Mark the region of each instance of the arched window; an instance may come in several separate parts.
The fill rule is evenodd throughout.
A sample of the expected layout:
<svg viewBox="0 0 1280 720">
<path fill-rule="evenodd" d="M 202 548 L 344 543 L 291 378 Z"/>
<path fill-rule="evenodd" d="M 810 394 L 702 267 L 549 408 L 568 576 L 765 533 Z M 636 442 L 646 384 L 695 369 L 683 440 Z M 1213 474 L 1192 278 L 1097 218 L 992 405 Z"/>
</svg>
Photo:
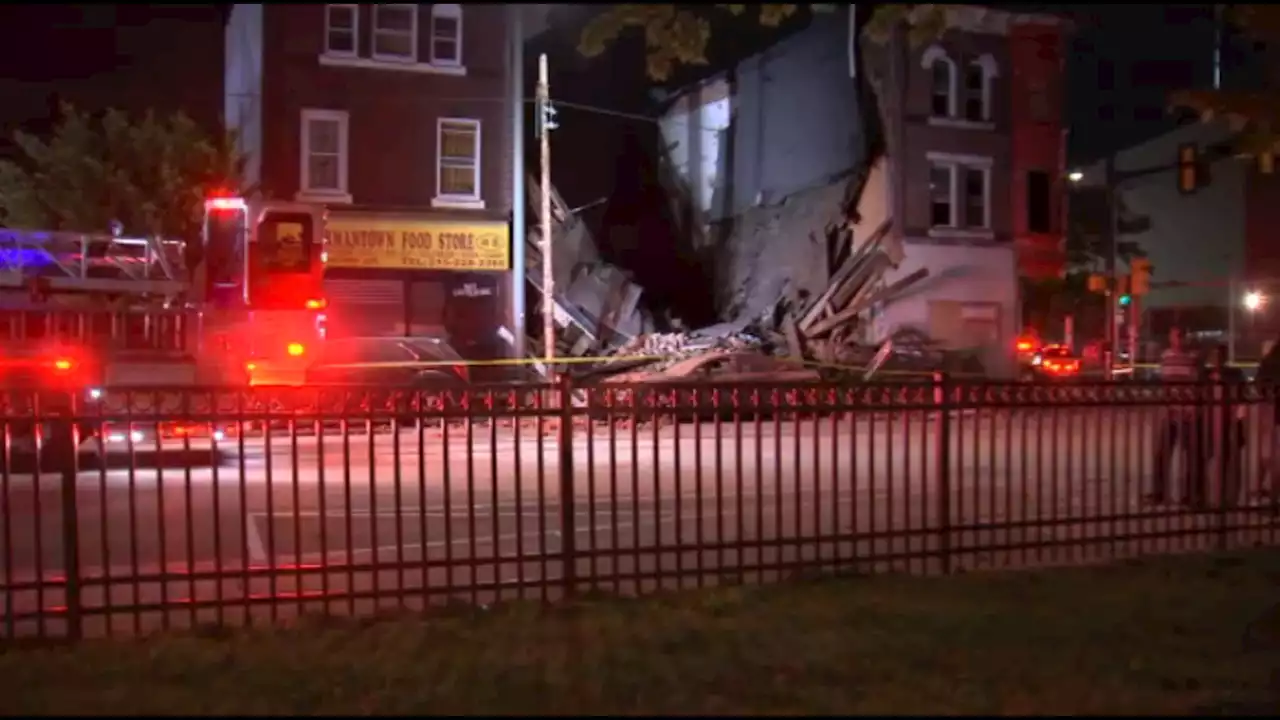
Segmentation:
<svg viewBox="0 0 1280 720">
<path fill-rule="evenodd" d="M 965 70 L 965 105 L 964 120 L 976 122 L 989 122 L 993 120 L 993 92 L 994 80 L 998 74 L 998 69 L 994 58 L 987 53 L 967 64 Z"/>
<path fill-rule="evenodd" d="M 931 115 L 935 117 L 948 118 L 955 117 L 957 113 L 957 87 L 956 66 L 954 62 L 940 46 L 934 45 L 927 49 L 922 57 L 922 66 L 930 72 L 931 102 Z"/>
</svg>

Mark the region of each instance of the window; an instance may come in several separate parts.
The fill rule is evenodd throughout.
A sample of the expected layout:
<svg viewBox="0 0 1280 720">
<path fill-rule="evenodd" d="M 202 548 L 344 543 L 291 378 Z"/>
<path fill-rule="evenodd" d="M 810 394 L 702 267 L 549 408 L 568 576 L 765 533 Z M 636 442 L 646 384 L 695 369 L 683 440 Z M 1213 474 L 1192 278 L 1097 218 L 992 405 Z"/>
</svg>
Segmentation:
<svg viewBox="0 0 1280 720">
<path fill-rule="evenodd" d="M 332 56 L 355 57 L 357 53 L 358 10 L 356 5 L 326 5 L 326 38 L 325 53 Z"/>
<path fill-rule="evenodd" d="M 989 234 L 991 221 L 990 192 L 990 177 L 991 159 L 985 157 L 939 153 L 929 153 L 930 171 L 930 223 L 933 228 L 951 231 L 963 230 L 969 233 L 977 231 L 984 235 Z"/>
<path fill-rule="evenodd" d="M 1043 171 L 1029 171 L 1027 175 L 1027 231 L 1033 233 L 1048 233 L 1052 231 L 1050 199 L 1051 195 L 1051 188 L 1050 173 Z"/>
<path fill-rule="evenodd" d="M 346 112 L 339 111 L 307 109 L 302 111 L 301 148 L 302 152 L 300 185 L 301 193 L 338 195 L 347 194 L 347 143 L 348 117 Z"/>
<path fill-rule="evenodd" d="M 940 46 L 934 44 L 924 52 L 922 58 L 922 67 L 930 73 L 931 101 L 931 116 L 941 118 L 950 118 L 956 116 L 956 65 Z"/>
<path fill-rule="evenodd" d="M 417 62 L 417 4 L 374 4 L 373 9 L 373 59 L 406 62 Z"/>
<path fill-rule="evenodd" d="M 954 215 L 953 189 L 955 165 L 932 164 L 930 170 L 931 226 L 936 227 L 952 227 L 956 225 Z"/>
<path fill-rule="evenodd" d="M 951 82 L 953 67 L 948 59 L 939 59 L 934 62 L 931 70 L 932 74 L 932 95 L 931 114 L 936 117 L 948 117 L 952 115 L 951 107 L 952 103 Z"/>
<path fill-rule="evenodd" d="M 963 174 L 964 225 L 969 228 L 985 229 L 989 227 L 987 188 L 987 169 L 976 167 L 961 167 Z"/>
<path fill-rule="evenodd" d="M 440 119 L 438 126 L 438 197 L 443 200 L 480 201 L 480 147 L 481 141 L 479 121 L 464 119 Z"/>
<path fill-rule="evenodd" d="M 982 65 L 975 62 L 967 65 L 965 71 L 965 119 L 970 121 L 981 122 L 989 119 L 986 94 L 987 83 L 985 70 Z"/>
<path fill-rule="evenodd" d="M 431 64 L 456 66 L 461 64 L 462 18 L 461 6 L 457 4 L 434 4 L 431 10 Z"/>
</svg>

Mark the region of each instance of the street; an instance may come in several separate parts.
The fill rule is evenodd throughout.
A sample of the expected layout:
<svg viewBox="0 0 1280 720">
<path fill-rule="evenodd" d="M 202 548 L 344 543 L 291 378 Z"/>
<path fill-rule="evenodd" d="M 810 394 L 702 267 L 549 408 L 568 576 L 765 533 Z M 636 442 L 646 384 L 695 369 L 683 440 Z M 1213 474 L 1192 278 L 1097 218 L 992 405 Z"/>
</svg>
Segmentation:
<svg viewBox="0 0 1280 720">
<path fill-rule="evenodd" d="M 953 413 L 947 472 L 939 473 L 937 420 L 921 413 L 845 418 L 631 427 L 575 426 L 567 459 L 573 470 L 561 478 L 561 450 L 555 432 L 488 425 L 341 436 L 247 438 L 218 443 L 219 461 L 211 464 L 207 438 L 194 466 L 84 471 L 76 477 L 75 496 L 82 603 L 91 609 L 140 604 L 180 608 L 159 618 L 213 619 L 215 600 L 265 604 L 258 612 L 281 612 L 281 605 L 315 608 L 316 597 L 335 596 L 353 612 L 367 606 L 419 605 L 427 594 L 479 601 L 560 593 L 565 584 L 562 558 L 571 537 L 579 586 L 623 593 L 655 587 L 783 576 L 810 569 L 939 570 L 944 548 L 958 568 L 1087 561 L 1187 543 L 1187 549 L 1212 546 L 1226 515 L 1180 513 L 1139 503 L 1151 477 L 1153 417 L 1147 409 L 1079 408 L 1060 411 Z M 66 562 L 62 480 L 53 475 L 4 478 L 3 601 L 13 616 L 62 605 Z M 1231 512 L 1230 522 L 1258 527 L 1231 532 L 1234 543 L 1277 530 L 1269 514 Z M 1201 538 L 1169 540 L 1169 535 L 1203 528 Z M 945 513 L 954 531 L 938 533 Z M 572 496 L 571 512 L 561 512 L 565 496 Z"/>
</svg>

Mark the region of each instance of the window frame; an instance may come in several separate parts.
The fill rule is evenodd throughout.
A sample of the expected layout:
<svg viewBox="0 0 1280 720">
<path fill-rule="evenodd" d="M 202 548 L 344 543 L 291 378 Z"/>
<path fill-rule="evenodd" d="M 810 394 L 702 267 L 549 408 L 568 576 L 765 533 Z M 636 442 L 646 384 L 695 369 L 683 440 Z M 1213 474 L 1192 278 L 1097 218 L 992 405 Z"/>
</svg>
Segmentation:
<svg viewBox="0 0 1280 720">
<path fill-rule="evenodd" d="M 461 67 L 463 63 L 463 9 L 461 4 L 433 4 L 431 7 L 428 39 L 430 44 L 429 57 L 429 63 L 436 66 L 447 67 Z M 453 19 L 456 23 L 456 32 L 453 40 L 456 50 L 454 59 L 439 59 L 436 54 L 436 44 L 437 40 L 436 25 L 437 18 Z"/>
<path fill-rule="evenodd" d="M 483 154 L 483 130 L 481 120 L 473 118 L 451 117 L 441 117 L 437 119 L 436 168 L 436 193 L 432 202 L 434 206 L 476 208 L 483 208 L 482 177 L 481 165 Z M 444 192 L 442 183 L 445 160 L 443 153 L 443 135 L 446 124 L 468 125 L 475 130 L 475 149 L 473 159 L 474 193 L 470 196 Z"/>
<path fill-rule="evenodd" d="M 301 112 L 301 127 L 299 148 L 300 170 L 298 195 L 338 200 L 346 198 L 349 202 L 349 112 L 342 110 L 311 108 L 304 108 Z M 338 188 L 313 188 L 309 161 L 313 154 L 311 146 L 311 127 L 313 122 L 335 122 L 338 126 Z"/>
<path fill-rule="evenodd" d="M 337 58 L 358 58 L 359 46 L 359 6 L 355 4 L 325 4 L 324 55 Z M 351 33 L 351 50 L 336 50 L 330 47 L 330 38 L 334 31 Z M 335 28 L 331 23 L 331 14 L 332 10 L 344 10 L 351 13 L 351 28 Z"/>
<path fill-rule="evenodd" d="M 988 231 L 992 230 L 991 175 L 991 169 L 990 165 L 968 164 L 961 163 L 956 165 L 957 169 L 956 174 L 975 172 L 981 173 L 982 181 L 982 223 L 973 223 L 969 217 L 969 202 L 966 196 L 967 188 L 964 183 L 957 183 L 957 198 L 963 200 L 963 208 L 960 229 L 972 231 Z"/>
<path fill-rule="evenodd" d="M 412 64 L 418 63 L 420 26 L 418 14 L 419 8 L 417 4 L 372 4 L 370 47 L 370 57 L 375 60 L 381 62 Z M 379 52 L 378 47 L 378 41 L 379 35 L 403 36 L 406 31 L 380 28 L 378 22 L 379 12 L 388 9 L 407 9 L 411 12 L 410 28 L 407 32 L 410 40 L 410 51 L 407 56 L 395 54 Z"/>
<path fill-rule="evenodd" d="M 957 188 L 958 166 L 955 162 L 929 160 L 929 205 L 930 227 L 936 229 L 958 229 L 959 214 L 957 204 Z M 947 224 L 935 224 L 933 217 L 933 209 L 935 200 L 932 186 L 933 182 L 933 172 L 936 168 L 947 171 L 947 190 L 948 212 L 949 218 Z"/>
<path fill-rule="evenodd" d="M 933 45 L 925 51 L 922 57 L 921 65 L 929 74 L 929 117 L 949 120 L 957 118 L 958 106 L 958 69 L 956 63 L 940 45 Z M 939 95 L 935 80 L 936 67 L 939 62 L 945 65 L 947 80 L 946 93 L 947 115 L 938 115 L 933 106 L 935 98 Z"/>
<path fill-rule="evenodd" d="M 951 225 L 933 225 L 932 220 L 932 194 L 930 194 L 930 233 L 939 235 L 958 234 L 980 237 L 989 237 L 993 232 L 992 157 L 957 155 L 929 152 L 927 156 L 927 162 L 930 169 L 930 183 L 933 167 L 948 167 L 950 181 Z M 983 216 L 981 223 L 973 223 L 967 216 L 968 207 L 963 196 L 962 170 L 966 171 L 971 170 L 983 173 Z"/>
</svg>

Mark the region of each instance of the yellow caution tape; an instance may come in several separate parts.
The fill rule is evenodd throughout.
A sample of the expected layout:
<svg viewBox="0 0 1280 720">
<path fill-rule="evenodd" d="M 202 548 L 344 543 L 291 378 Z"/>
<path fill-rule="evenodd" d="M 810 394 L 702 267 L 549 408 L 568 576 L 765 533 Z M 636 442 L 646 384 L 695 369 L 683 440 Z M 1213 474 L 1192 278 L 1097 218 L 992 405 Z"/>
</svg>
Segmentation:
<svg viewBox="0 0 1280 720">
<path fill-rule="evenodd" d="M 628 361 L 657 361 L 671 359 L 665 356 L 651 356 L 638 355 L 634 356 L 568 357 L 558 357 L 549 362 L 542 358 L 506 358 L 487 360 L 467 360 L 411 361 L 350 363 L 327 364 L 320 366 L 329 369 L 427 368 L 432 367 L 456 367 L 541 365 L 550 364 L 555 365 L 601 363 L 620 363 Z"/>
</svg>

